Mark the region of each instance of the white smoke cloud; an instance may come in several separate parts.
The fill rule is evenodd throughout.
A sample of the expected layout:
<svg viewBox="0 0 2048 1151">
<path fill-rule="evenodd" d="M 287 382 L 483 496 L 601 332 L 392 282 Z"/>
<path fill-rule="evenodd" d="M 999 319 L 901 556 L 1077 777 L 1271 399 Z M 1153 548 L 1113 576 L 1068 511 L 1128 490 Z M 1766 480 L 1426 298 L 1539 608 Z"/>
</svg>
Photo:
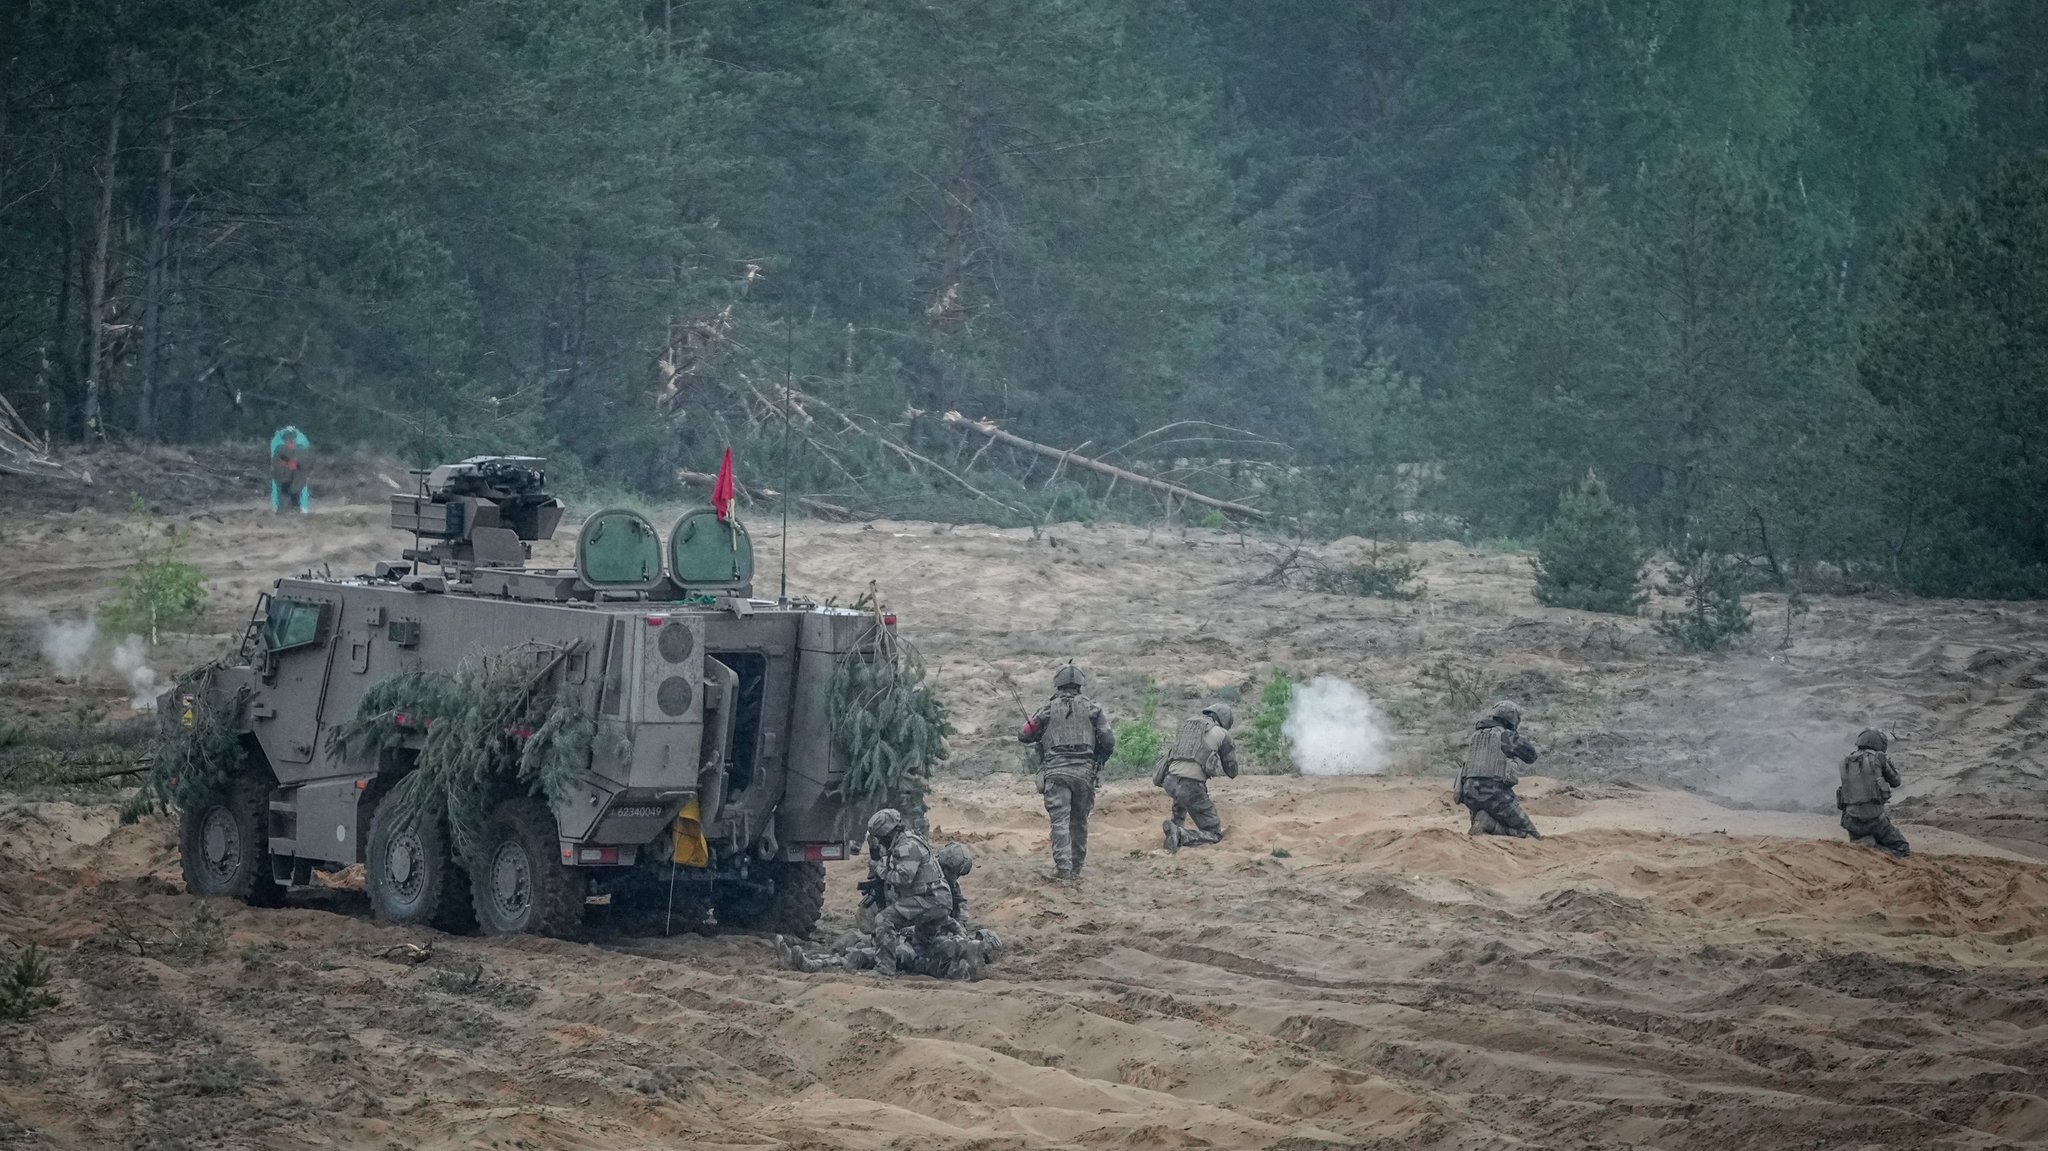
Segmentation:
<svg viewBox="0 0 2048 1151">
<path fill-rule="evenodd" d="M 1297 687 L 1282 734 L 1290 741 L 1292 759 L 1302 774 L 1315 776 L 1382 774 L 1388 765 L 1393 739 L 1384 717 L 1364 692 L 1342 678 L 1319 676 Z"/>
<path fill-rule="evenodd" d="M 98 634 L 95 622 L 89 618 L 82 620 L 48 622 L 41 630 L 40 645 L 42 658 L 54 668 L 58 675 L 74 679 L 86 670 Z"/>
<path fill-rule="evenodd" d="M 148 663 L 146 643 L 140 635 L 131 635 L 116 645 L 111 654 L 112 666 L 125 680 L 132 695 L 130 702 L 131 709 L 137 712 L 155 710 L 158 690 L 158 674 Z"/>
</svg>

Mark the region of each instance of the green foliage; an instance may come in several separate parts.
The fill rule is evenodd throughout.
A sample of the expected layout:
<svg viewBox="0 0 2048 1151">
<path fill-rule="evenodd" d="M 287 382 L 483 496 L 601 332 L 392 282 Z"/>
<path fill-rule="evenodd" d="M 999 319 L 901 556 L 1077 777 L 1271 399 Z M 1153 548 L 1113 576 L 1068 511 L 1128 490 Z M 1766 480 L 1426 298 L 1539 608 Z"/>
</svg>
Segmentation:
<svg viewBox="0 0 2048 1151">
<path fill-rule="evenodd" d="M 46 990 L 53 978 L 49 963 L 32 941 L 18 952 L 4 979 L 0 979 L 0 1021 L 22 1021 L 59 1006 L 61 1001 L 55 994 Z"/>
<path fill-rule="evenodd" d="M 1169 734 L 1156 722 L 1162 697 L 1158 686 L 1148 679 L 1142 690 L 1138 714 L 1131 718 L 1117 720 L 1114 725 L 1116 749 L 1105 768 L 1105 778 L 1126 778 L 1149 774 L 1166 750 Z"/>
<path fill-rule="evenodd" d="M 1289 849 L 1282 847 L 1276 847 L 1271 850 L 1270 854 L 1272 858 L 1282 859 L 1291 858 L 1292 854 Z"/>
<path fill-rule="evenodd" d="M 954 732 L 942 704 L 928 681 L 922 655 L 881 622 L 880 610 L 864 595 L 858 605 L 873 611 L 872 626 L 866 637 L 838 659 L 828 689 L 827 720 L 836 748 L 848 758 L 848 769 L 839 786 L 839 793 L 863 812 L 894 805 L 914 820 L 923 808 L 923 798 L 933 767 L 947 756 L 946 737 Z"/>
<path fill-rule="evenodd" d="M 579 692 L 557 678 L 565 649 L 528 645 L 468 658 L 451 672 L 421 669 L 399 673 L 369 688 L 353 718 L 330 729 L 329 748 L 341 755 L 362 760 L 418 742 L 414 765 L 383 800 L 403 824 L 445 819 L 454 853 L 472 870 L 483 865 L 484 826 L 497 802 L 514 794 L 540 795 L 557 805 L 569 801 L 571 784 L 589 768 L 597 730 L 595 717 L 582 705 Z"/>
<path fill-rule="evenodd" d="M 99 609 L 99 628 L 112 636 L 141 635 L 153 645 L 160 643 L 162 632 L 188 630 L 202 619 L 207 595 L 203 573 L 183 557 L 188 537 L 174 530 L 160 545 L 142 544 L 134 550 L 129 568 L 117 579 L 114 599 Z"/>
<path fill-rule="evenodd" d="M 1412 601 L 1420 597 L 1426 589 L 1417 577 L 1422 565 L 1411 557 L 1406 543 L 1372 540 L 1361 560 L 1345 564 L 1316 564 L 1308 570 L 1308 584 L 1312 590 L 1330 594 Z"/>
<path fill-rule="evenodd" d="M 1900 572 L 1914 589 L 1931 595 L 2048 595 L 2048 527 L 2039 511 L 2048 501 L 2048 460 L 2036 447 L 2048 433 L 2048 256 L 2048 153 L 2006 163 L 1980 195 L 1938 207 L 1901 235 L 1882 263 L 1878 304 L 1867 326 L 1860 366 L 1861 380 L 1894 417 L 1886 458 L 1898 476 L 1892 494 L 1891 542 Z"/>
<path fill-rule="evenodd" d="M 1724 556 L 1696 543 L 1666 570 L 1662 592 L 1682 599 L 1682 609 L 1676 616 L 1662 611 L 1652 628 L 1687 651 L 1713 651 L 1724 647 L 1751 630 L 1751 615 L 1743 603 L 1738 568 Z"/>
<path fill-rule="evenodd" d="M 1631 516 L 1613 500 L 1597 474 L 1589 471 L 1576 489 L 1566 493 L 1531 565 L 1535 568 L 1535 599 L 1546 605 L 1617 614 L 1633 614 L 1647 599 L 1642 572 L 1649 553 Z"/>
<path fill-rule="evenodd" d="M 209 691 L 217 666 L 208 666 L 184 683 L 176 715 L 159 717 L 151 765 L 135 795 L 124 804 L 119 818 L 129 824 L 144 815 L 171 810 L 193 810 L 225 794 L 245 764 L 244 751 L 237 729 L 240 722 L 241 698 L 216 702 Z M 190 698 L 189 710 L 182 702 Z"/>
<path fill-rule="evenodd" d="M 1260 688 L 1258 697 L 1239 719 L 1233 739 L 1242 757 L 1248 761 L 1244 766 L 1259 774 L 1283 774 L 1292 770 L 1289 746 L 1283 731 L 1294 699 L 1295 681 L 1286 670 L 1276 668 Z"/>
</svg>

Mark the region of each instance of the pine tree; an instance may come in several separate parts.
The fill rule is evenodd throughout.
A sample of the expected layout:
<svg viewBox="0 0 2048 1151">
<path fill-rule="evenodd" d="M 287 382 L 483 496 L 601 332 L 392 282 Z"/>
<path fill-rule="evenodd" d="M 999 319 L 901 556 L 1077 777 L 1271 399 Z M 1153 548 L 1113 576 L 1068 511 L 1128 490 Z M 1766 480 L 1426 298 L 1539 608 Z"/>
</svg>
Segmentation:
<svg viewBox="0 0 2048 1151">
<path fill-rule="evenodd" d="M 1714 651 L 1726 646 L 1751 630 L 1751 614 L 1742 602 L 1742 592 L 1736 568 L 1725 556 L 1698 542 L 1688 543 L 1678 561 L 1668 566 L 1661 591 L 1682 599 L 1682 610 L 1675 615 L 1661 611 L 1653 629 L 1687 651 Z"/>
<path fill-rule="evenodd" d="M 1589 471 L 1577 488 L 1563 495 L 1558 514 L 1543 536 L 1537 557 L 1531 561 L 1536 573 L 1535 598 L 1546 605 L 1617 614 L 1633 614 L 1646 600 L 1642 568 L 1649 555 L 1633 518 L 1613 500 L 1597 474 Z"/>
</svg>

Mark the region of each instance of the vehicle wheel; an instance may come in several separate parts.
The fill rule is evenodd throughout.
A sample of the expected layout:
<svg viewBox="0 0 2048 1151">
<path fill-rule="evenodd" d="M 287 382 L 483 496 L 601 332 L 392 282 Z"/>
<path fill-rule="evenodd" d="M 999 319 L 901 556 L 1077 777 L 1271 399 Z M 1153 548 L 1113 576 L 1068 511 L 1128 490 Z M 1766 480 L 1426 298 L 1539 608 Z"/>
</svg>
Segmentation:
<svg viewBox="0 0 2048 1151">
<path fill-rule="evenodd" d="M 237 778 L 227 793 L 181 813 L 180 856 L 186 890 L 193 895 L 233 897 L 254 906 L 271 907 L 282 905 L 287 886 L 273 881 L 267 831 L 268 798 L 271 790 L 268 781 L 247 773 Z"/>
<path fill-rule="evenodd" d="M 380 803 L 372 818 L 366 852 L 365 881 L 372 906 L 379 919 L 397 924 L 422 924 L 453 933 L 467 932 L 476 926 L 468 874 L 454 860 L 443 820 L 436 819 L 399 826 L 394 806 Z"/>
<path fill-rule="evenodd" d="M 760 869 L 773 886 L 767 895 L 747 889 L 733 897 L 720 899 L 717 905 L 721 925 L 809 938 L 821 916 L 825 897 L 825 869 L 823 863 L 779 861 L 760 865 Z"/>
<path fill-rule="evenodd" d="M 545 803 L 537 798 L 523 797 L 501 802 L 485 825 L 482 871 L 471 876 L 472 901 L 478 924 L 488 935 L 539 934 L 565 938 L 574 937 L 582 923 L 586 882 L 583 874 L 558 862 L 559 842 L 555 820 Z"/>
</svg>

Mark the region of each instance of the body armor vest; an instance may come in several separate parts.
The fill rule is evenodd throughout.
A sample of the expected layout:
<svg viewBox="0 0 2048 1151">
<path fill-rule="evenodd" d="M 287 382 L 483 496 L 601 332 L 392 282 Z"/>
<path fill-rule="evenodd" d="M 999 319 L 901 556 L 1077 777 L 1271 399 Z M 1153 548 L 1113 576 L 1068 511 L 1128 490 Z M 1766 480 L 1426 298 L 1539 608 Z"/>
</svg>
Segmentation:
<svg viewBox="0 0 2048 1151">
<path fill-rule="evenodd" d="M 1077 693 L 1072 695 L 1059 695 L 1050 700 L 1047 727 L 1041 738 L 1048 756 L 1075 756 L 1092 758 L 1095 751 L 1095 732 L 1092 716 L 1093 704 Z"/>
<path fill-rule="evenodd" d="M 1493 778 L 1515 783 L 1519 777 L 1512 762 L 1502 748 L 1503 728 L 1488 727 L 1475 730 L 1468 739 L 1461 774 L 1462 778 Z"/>
<path fill-rule="evenodd" d="M 1207 716 L 1197 715 L 1184 719 L 1177 728 L 1173 742 L 1166 756 L 1168 762 L 1187 762 L 1201 767 L 1204 778 L 1213 778 L 1217 773 L 1216 755 L 1207 743 L 1206 736 L 1213 724 Z"/>
<path fill-rule="evenodd" d="M 1865 749 L 1854 752 L 1843 761 L 1841 772 L 1841 801 L 1846 804 L 1885 803 L 1890 799 L 1891 791 L 1882 776 L 1881 764 L 1883 753 Z"/>
<path fill-rule="evenodd" d="M 944 874 L 928 842 L 914 832 L 906 830 L 896 850 L 904 851 L 907 846 L 914 845 L 919 862 L 913 877 L 897 895 L 904 897 L 928 894 L 946 885 Z"/>
</svg>

